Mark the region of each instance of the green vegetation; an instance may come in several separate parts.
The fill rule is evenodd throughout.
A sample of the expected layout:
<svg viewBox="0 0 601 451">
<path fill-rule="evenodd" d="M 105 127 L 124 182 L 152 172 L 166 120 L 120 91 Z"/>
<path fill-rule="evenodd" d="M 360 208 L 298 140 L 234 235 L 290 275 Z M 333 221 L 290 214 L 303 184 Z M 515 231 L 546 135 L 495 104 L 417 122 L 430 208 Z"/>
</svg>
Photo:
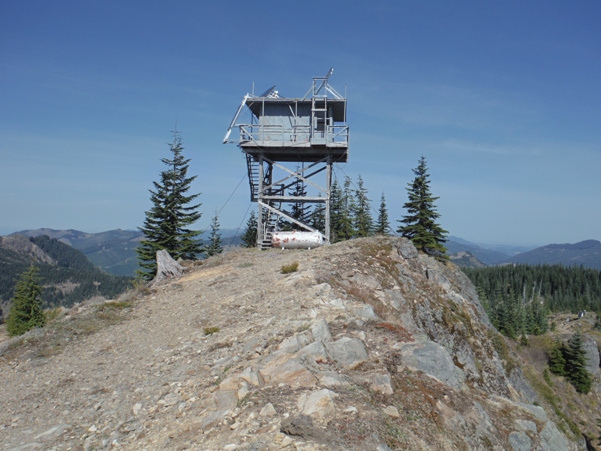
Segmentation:
<svg viewBox="0 0 601 451">
<path fill-rule="evenodd" d="M 293 202 L 289 211 L 285 211 L 290 217 L 303 223 L 308 223 L 310 218 L 310 207 L 306 204 L 302 202 Z M 295 197 L 305 197 L 307 194 L 306 185 L 302 179 L 297 179 L 292 185 L 292 189 L 288 194 Z M 279 230 L 290 231 L 296 229 L 297 225 L 292 222 L 287 221 L 283 221 Z M 296 171 L 300 171 L 301 168 L 297 166 Z"/>
<path fill-rule="evenodd" d="M 219 254 L 223 252 L 223 248 L 221 242 L 221 236 L 219 232 L 220 225 L 219 223 L 217 214 L 212 218 L 211 227 L 211 232 L 209 238 L 209 243 L 206 248 L 206 255 L 210 257 Z"/>
<path fill-rule="evenodd" d="M 539 335 L 544 333 L 548 330 L 547 310 L 543 298 L 539 296 L 537 292 L 531 293 L 533 297 L 526 297 L 526 294 L 519 298 L 510 286 L 505 288 L 499 287 L 491 297 L 481 288 L 477 286 L 479 298 L 491 321 L 496 328 L 504 335 L 514 339 L 519 337 L 523 337 L 522 341 L 526 341 L 525 335 Z"/>
<path fill-rule="evenodd" d="M 353 237 L 366 237 L 372 235 L 373 229 L 373 221 L 370 210 L 370 200 L 367 196 L 368 191 L 365 187 L 361 175 L 359 175 L 357 181 L 356 189 L 354 191 L 354 201 L 352 213 L 353 225 Z"/>
<path fill-rule="evenodd" d="M 292 273 L 297 271 L 299 263 L 297 262 L 299 261 L 296 261 L 292 263 L 287 265 L 283 265 L 281 268 L 281 273 L 283 274 L 287 274 Z"/>
<path fill-rule="evenodd" d="M 7 331 L 10 336 L 21 335 L 30 330 L 36 327 L 43 327 L 46 322 L 46 318 L 42 308 L 42 301 L 40 296 L 42 291 L 38 275 L 39 270 L 35 266 L 31 265 L 29 269 L 20 276 L 15 288 L 15 295 L 12 304 L 7 322 Z"/>
<path fill-rule="evenodd" d="M 2 269 L 0 273 L 0 299 L 6 302 L 13 297 L 17 278 L 29 268 L 33 262 L 39 271 L 38 276 L 43 281 L 41 295 L 44 308 L 51 308 L 60 306 L 69 307 L 78 302 L 82 302 L 94 296 L 102 296 L 106 298 L 114 298 L 125 291 L 130 287 L 131 278 L 115 276 L 104 272 L 89 262 L 83 254 L 78 250 L 53 238 L 44 235 L 30 238 L 30 242 L 36 245 L 49 257 L 47 261 L 54 260 L 55 263 L 45 263 L 34 258 L 28 253 L 21 254 L 0 246 L 0 265 Z"/>
<path fill-rule="evenodd" d="M 200 194 L 187 195 L 191 185 L 197 176 L 187 177 L 190 159 L 185 159 L 182 153 L 183 149 L 182 140 L 178 133 L 174 131 L 174 139 L 170 147 L 172 159 L 164 158 L 160 160 L 169 168 L 160 173 L 160 182 L 153 182 L 155 190 L 150 190 L 152 207 L 146 214 L 144 226 L 139 228 L 146 238 L 140 242 L 136 250 L 141 268 L 137 273 L 148 281 L 155 276 L 157 271 L 156 252 L 160 250 L 167 250 L 173 259 L 196 259 L 203 251 L 202 244 L 198 238 L 200 231 L 194 231 L 188 228 L 201 217 L 201 213 L 197 211 L 201 204 L 190 205 Z"/>
<path fill-rule="evenodd" d="M 440 260 L 447 260 L 445 245 L 447 232 L 435 221 L 441 216 L 436 210 L 434 203 L 440 197 L 433 197 L 430 191 L 428 170 L 425 157 L 422 156 L 417 167 L 413 171 L 415 175 L 414 181 L 407 186 L 408 200 L 403 206 L 409 213 L 397 222 L 401 223 L 397 230 L 402 236 L 410 239 L 417 249 Z"/>
<path fill-rule="evenodd" d="M 219 327 L 207 327 L 203 329 L 205 330 L 204 331 L 205 335 L 211 335 L 220 331 Z"/>
<path fill-rule="evenodd" d="M 586 355 L 583 348 L 581 331 L 577 331 L 570 339 L 567 344 L 563 343 L 558 343 L 551 349 L 549 357 L 549 370 L 555 374 L 563 376 L 573 385 L 577 392 L 585 394 L 589 393 L 592 385 L 592 378 L 586 367 Z"/>
<path fill-rule="evenodd" d="M 376 223 L 374 227 L 374 234 L 385 235 L 389 233 L 391 229 L 389 221 L 388 211 L 387 208 L 384 193 L 382 193 L 380 202 L 380 206 L 378 212 L 378 217 Z"/>
<path fill-rule="evenodd" d="M 480 289 L 488 298 L 492 305 L 498 297 L 496 293 L 505 292 L 522 293 L 522 298 L 530 299 L 536 297 L 544 298 L 545 305 L 549 312 L 571 311 L 573 314 L 584 310 L 597 312 L 601 311 L 601 271 L 579 267 L 567 267 L 560 265 L 506 265 L 480 268 L 464 268 L 464 272 L 468 275 L 474 285 Z"/>
<path fill-rule="evenodd" d="M 368 197 L 368 191 L 364 184 L 362 177 L 359 175 L 355 186 L 349 176 L 345 177 L 342 189 L 336 179 L 332 185 L 330 205 L 330 216 L 331 240 L 333 243 L 350 239 L 369 236 L 374 234 L 374 225 L 371 213 L 370 201 Z"/>
<path fill-rule="evenodd" d="M 243 247 L 247 248 L 251 248 L 256 247 L 257 243 L 257 230 L 258 226 L 256 213 L 253 211 L 251 211 L 249 218 L 247 222 L 245 231 L 241 237 Z"/>
</svg>

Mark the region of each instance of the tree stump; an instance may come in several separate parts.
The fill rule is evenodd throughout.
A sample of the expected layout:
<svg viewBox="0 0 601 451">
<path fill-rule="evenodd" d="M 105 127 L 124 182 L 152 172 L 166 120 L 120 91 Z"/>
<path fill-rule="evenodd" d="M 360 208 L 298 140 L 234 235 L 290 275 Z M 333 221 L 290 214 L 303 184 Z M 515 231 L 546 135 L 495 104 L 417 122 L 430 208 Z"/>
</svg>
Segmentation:
<svg viewBox="0 0 601 451">
<path fill-rule="evenodd" d="M 155 277 L 148 286 L 153 287 L 158 286 L 168 279 L 177 278 L 181 276 L 184 271 L 184 267 L 174 260 L 166 250 L 161 250 L 156 252 L 157 269 L 157 273 Z"/>
</svg>

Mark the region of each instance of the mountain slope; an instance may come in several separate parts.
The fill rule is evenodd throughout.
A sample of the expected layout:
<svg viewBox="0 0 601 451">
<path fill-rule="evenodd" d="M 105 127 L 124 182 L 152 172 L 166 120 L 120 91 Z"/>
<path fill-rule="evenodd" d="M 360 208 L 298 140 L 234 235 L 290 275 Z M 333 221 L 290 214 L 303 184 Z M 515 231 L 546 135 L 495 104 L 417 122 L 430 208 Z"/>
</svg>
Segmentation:
<svg viewBox="0 0 601 451">
<path fill-rule="evenodd" d="M 469 252 L 461 251 L 450 255 L 450 260 L 455 264 L 462 268 L 478 268 L 488 266 L 482 262 Z"/>
<path fill-rule="evenodd" d="M 138 268 L 137 257 L 135 250 L 142 236 L 141 232 L 119 229 L 97 233 L 88 233 L 75 230 L 56 230 L 44 228 L 33 230 L 27 230 L 17 233 L 30 237 L 45 235 L 58 240 L 82 252 L 93 264 L 114 275 L 133 276 Z"/>
<path fill-rule="evenodd" d="M 17 233 L 29 237 L 44 235 L 54 238 L 79 250 L 95 265 L 109 273 L 120 276 L 134 276 L 138 266 L 138 259 L 135 250 L 143 236 L 138 230 L 123 230 L 119 229 L 96 233 L 88 233 L 75 230 L 56 230 L 45 228 L 31 230 L 26 230 Z M 221 231 L 222 241 L 223 246 L 237 245 L 241 242 L 236 229 L 226 229 Z M 209 231 L 206 231 L 201 237 L 204 241 L 208 241 Z"/>
<path fill-rule="evenodd" d="M 8 315 L 9 301 L 13 295 L 14 286 L 19 275 L 25 271 L 32 263 L 40 268 L 39 276 L 43 285 L 42 298 L 46 307 L 57 306 L 70 306 L 77 302 L 81 302 L 95 295 L 114 297 L 129 288 L 131 279 L 123 277 L 118 277 L 104 272 L 89 262 L 81 252 L 64 243 L 46 236 L 38 236 L 34 238 L 28 238 L 22 235 L 12 235 L 5 237 L 0 237 L 0 308 Z"/>
<path fill-rule="evenodd" d="M 479 261 L 488 265 L 494 264 L 499 261 L 509 258 L 508 254 L 484 248 L 478 245 L 459 239 L 461 241 L 455 241 L 451 239 L 445 243 L 449 255 L 464 253 L 468 253 L 475 257 Z"/>
<path fill-rule="evenodd" d="M 601 242 L 594 240 L 586 240 L 575 244 L 552 244 L 529 251 L 504 260 L 500 263 L 540 264 L 561 264 L 567 266 L 577 266 L 581 265 L 588 268 L 592 268 L 601 270 Z"/>
<path fill-rule="evenodd" d="M 3 430 L 7 449 L 119 448 L 129 450 L 158 449 L 247 450 L 330 450 L 521 449 L 576 450 L 575 437 L 537 394 L 523 376 L 518 356 L 490 325 L 466 276 L 454 265 L 445 266 L 417 252 L 407 240 L 382 237 L 343 242 L 309 251 L 277 251 L 238 250 L 208 260 L 203 266 L 191 269 L 183 278 L 148 292 L 123 298 L 116 304 L 87 305 L 68 312 L 69 320 L 43 332 L 33 333 L 20 348 L 15 342 L 0 347 L 0 376 L 4 385 L 0 424 L 11 426 Z M 129 319 L 74 342 L 61 324 L 85 324 L 94 315 L 118 309 L 128 310 Z M 283 275 L 282 268 L 297 262 L 298 271 Z M 598 394 L 590 394 L 589 402 L 599 403 Z"/>
</svg>

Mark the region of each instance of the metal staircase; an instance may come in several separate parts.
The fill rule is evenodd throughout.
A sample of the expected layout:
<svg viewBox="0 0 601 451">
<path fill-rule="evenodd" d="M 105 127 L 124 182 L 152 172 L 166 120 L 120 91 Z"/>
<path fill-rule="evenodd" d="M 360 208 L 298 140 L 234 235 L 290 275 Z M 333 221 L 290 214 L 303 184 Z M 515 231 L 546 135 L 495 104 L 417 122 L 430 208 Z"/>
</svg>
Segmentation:
<svg viewBox="0 0 601 451">
<path fill-rule="evenodd" d="M 281 218 L 277 213 L 270 209 L 266 208 L 265 207 L 263 215 L 263 238 L 258 247 L 263 251 L 272 247 L 272 237 L 274 232 L 278 230 L 279 222 Z M 269 195 L 283 195 L 284 191 L 284 185 L 281 185 L 278 189 L 269 189 Z M 273 201 L 274 200 L 266 202 L 269 206 L 277 210 L 281 210 L 281 202 Z"/>
<path fill-rule="evenodd" d="M 273 234 L 277 229 L 277 224 L 279 219 L 278 215 L 274 214 L 271 210 L 266 210 L 264 221 L 264 228 L 263 239 L 259 246 L 261 250 L 265 250 L 272 247 L 272 238 Z"/>
<path fill-rule="evenodd" d="M 248 177 L 250 188 L 251 198 L 251 202 L 255 202 L 258 200 L 259 182 L 259 162 L 255 161 L 250 154 L 246 154 L 247 165 L 248 173 Z"/>
</svg>

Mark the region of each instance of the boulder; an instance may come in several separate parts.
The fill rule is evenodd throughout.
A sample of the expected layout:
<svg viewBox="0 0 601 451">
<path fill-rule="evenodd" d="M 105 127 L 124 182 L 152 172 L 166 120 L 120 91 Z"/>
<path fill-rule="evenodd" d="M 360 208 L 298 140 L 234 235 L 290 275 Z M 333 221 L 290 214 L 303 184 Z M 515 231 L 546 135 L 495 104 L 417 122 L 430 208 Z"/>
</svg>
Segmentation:
<svg viewBox="0 0 601 451">
<path fill-rule="evenodd" d="M 278 365 L 270 365 L 258 371 L 267 383 L 277 384 L 282 383 L 292 387 L 310 387 L 315 385 L 318 381 L 314 375 L 304 367 L 293 359 L 290 359 Z"/>
<path fill-rule="evenodd" d="M 418 252 L 417 250 L 411 241 L 407 239 L 403 239 L 400 243 L 398 247 L 398 253 L 405 259 L 412 259 L 418 257 Z"/>
<path fill-rule="evenodd" d="M 568 442 L 565 436 L 559 431 L 554 423 L 550 421 L 548 421 L 540 435 L 541 441 L 540 447 L 536 450 L 545 451 L 564 451 L 572 448 L 570 447 Z"/>
<path fill-rule="evenodd" d="M 303 414 L 327 423 L 334 415 L 336 410 L 333 399 L 339 395 L 327 389 L 323 389 L 311 394 L 304 403 L 301 414 Z"/>
<path fill-rule="evenodd" d="M 449 353 L 445 348 L 434 342 L 427 340 L 426 341 L 413 343 L 403 343 L 401 346 L 403 363 L 412 369 L 422 371 L 430 376 L 451 387 L 457 389 L 461 388 L 465 379 L 464 372 L 455 365 Z"/>
<path fill-rule="evenodd" d="M 324 361 L 328 360 L 327 350 L 322 342 L 317 341 L 306 346 L 299 351 L 298 350 L 297 356 L 306 356 L 317 362 L 318 361 Z"/>
<path fill-rule="evenodd" d="M 370 383 L 370 388 L 375 391 L 379 392 L 386 395 L 393 395 L 393 389 L 391 383 L 391 379 L 389 374 L 377 374 L 372 376 Z"/>
<path fill-rule="evenodd" d="M 311 327 L 311 331 L 314 339 L 317 341 L 329 342 L 333 340 L 327 323 L 325 319 L 320 319 Z"/>
<path fill-rule="evenodd" d="M 508 441 L 511 446 L 513 451 L 531 451 L 532 441 L 527 434 L 521 431 L 514 431 L 508 436 Z"/>
<path fill-rule="evenodd" d="M 324 344 L 325 345 L 328 355 L 339 364 L 345 367 L 352 369 L 356 368 L 360 364 L 368 360 L 367 352 L 364 345 L 360 339 L 356 338 L 344 337 L 337 341 Z"/>
</svg>

